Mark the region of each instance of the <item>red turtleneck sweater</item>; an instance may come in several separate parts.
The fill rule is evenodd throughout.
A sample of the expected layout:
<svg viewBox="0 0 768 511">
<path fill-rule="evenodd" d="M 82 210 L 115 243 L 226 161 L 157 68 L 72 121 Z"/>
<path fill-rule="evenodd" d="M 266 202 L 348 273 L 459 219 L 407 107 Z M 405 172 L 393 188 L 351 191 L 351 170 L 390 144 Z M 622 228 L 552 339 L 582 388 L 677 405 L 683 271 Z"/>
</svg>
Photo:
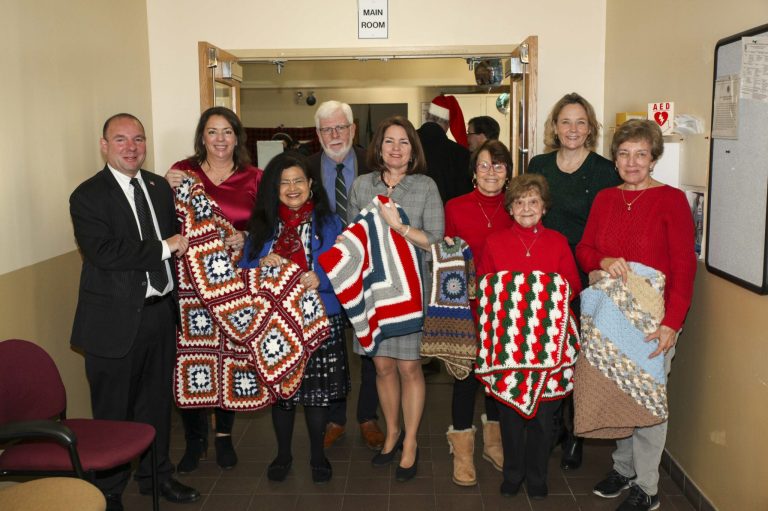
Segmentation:
<svg viewBox="0 0 768 511">
<path fill-rule="evenodd" d="M 483 254 L 477 269 L 478 278 L 482 275 L 501 271 L 526 272 L 537 271 L 558 273 L 567 280 L 571 288 L 571 301 L 581 292 L 581 283 L 578 270 L 566 237 L 555 231 L 544 227 L 541 222 L 531 228 L 524 228 L 513 221 L 513 225 L 488 237 Z M 530 257 L 526 257 L 526 252 L 530 252 Z"/>
<path fill-rule="evenodd" d="M 457 236 L 466 241 L 472 251 L 476 263 L 481 259 L 488 236 L 512 226 L 514 221 L 504 207 L 504 194 L 500 193 L 491 197 L 485 196 L 476 189 L 471 192 L 448 201 L 445 207 L 445 235 L 450 237 Z"/>
</svg>

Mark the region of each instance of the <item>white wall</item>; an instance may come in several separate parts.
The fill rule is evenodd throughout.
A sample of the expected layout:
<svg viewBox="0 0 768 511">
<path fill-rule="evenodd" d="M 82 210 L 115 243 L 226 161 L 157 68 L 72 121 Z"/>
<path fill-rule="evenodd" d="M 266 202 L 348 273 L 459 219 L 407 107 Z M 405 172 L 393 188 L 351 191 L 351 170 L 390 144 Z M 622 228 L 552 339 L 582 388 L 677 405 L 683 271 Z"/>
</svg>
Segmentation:
<svg viewBox="0 0 768 511">
<path fill-rule="evenodd" d="M 322 2 L 299 0 L 289 2 L 255 2 L 251 0 L 230 0 L 214 14 L 214 4 L 201 0 L 147 0 L 153 107 L 155 159 L 158 171 L 162 172 L 176 159 L 191 152 L 191 140 L 199 111 L 199 90 L 197 64 L 197 41 L 204 40 L 227 50 L 262 48 L 332 48 L 427 47 L 477 45 L 516 45 L 530 35 L 539 36 L 539 134 L 543 133 L 543 123 L 550 106 L 565 93 L 577 90 L 595 104 L 598 115 L 602 116 L 605 26 L 605 0 L 588 0 L 568 3 L 551 0 L 532 2 L 520 0 L 487 0 L 480 5 L 468 3 L 464 0 L 425 1 L 389 0 L 389 40 L 357 40 L 357 2 Z"/>
</svg>

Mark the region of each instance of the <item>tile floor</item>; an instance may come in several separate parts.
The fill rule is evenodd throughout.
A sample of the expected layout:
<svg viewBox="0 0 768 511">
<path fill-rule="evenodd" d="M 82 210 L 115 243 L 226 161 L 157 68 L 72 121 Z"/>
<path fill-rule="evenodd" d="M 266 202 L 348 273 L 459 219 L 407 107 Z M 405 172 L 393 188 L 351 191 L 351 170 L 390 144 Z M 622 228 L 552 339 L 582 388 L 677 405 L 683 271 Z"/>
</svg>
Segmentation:
<svg viewBox="0 0 768 511">
<path fill-rule="evenodd" d="M 476 462 L 479 484 L 474 487 L 459 487 L 451 482 L 452 462 L 445 435 L 450 419 L 451 380 L 443 370 L 440 374 L 427 376 L 427 401 L 419 435 L 420 458 L 417 478 L 406 483 L 394 481 L 394 467 L 374 468 L 369 462 L 374 453 L 365 447 L 357 429 L 349 430 L 326 454 L 333 466 L 333 479 L 328 485 L 320 486 L 312 484 L 309 464 L 308 441 L 303 417 L 297 417 L 293 446 L 294 466 L 286 481 L 277 484 L 266 479 L 266 467 L 277 453 L 269 410 L 238 415 L 234 432 L 239 463 L 233 470 L 223 471 L 216 464 L 212 445 L 208 460 L 202 461 L 198 470 L 178 479 L 200 490 L 202 498 L 193 504 L 177 505 L 161 501 L 163 510 L 177 509 L 181 511 L 293 511 L 409 511 L 413 510 L 468 511 L 519 510 L 550 511 L 614 511 L 622 499 L 602 499 L 592 494 L 592 488 L 611 468 L 612 443 L 605 441 L 586 441 L 583 466 L 577 471 L 563 472 L 559 467 L 560 448 L 554 451 L 550 460 L 549 482 L 550 494 L 545 500 L 531 501 L 523 491 L 513 498 L 503 498 L 498 492 L 502 474 L 481 458 L 482 436 L 479 431 L 476 437 Z M 661 471 L 660 491 L 661 509 L 665 511 L 694 511 L 682 492 L 665 471 Z M 124 494 L 124 504 L 127 511 L 151 510 L 150 498 L 139 495 L 133 482 Z M 176 463 L 183 455 L 184 441 L 181 423 L 176 416 L 172 433 L 171 459 Z M 476 399 L 479 426 L 481 398 Z M 350 396 L 350 403 L 356 403 L 356 388 Z M 353 362 L 353 377 L 359 373 Z"/>
</svg>

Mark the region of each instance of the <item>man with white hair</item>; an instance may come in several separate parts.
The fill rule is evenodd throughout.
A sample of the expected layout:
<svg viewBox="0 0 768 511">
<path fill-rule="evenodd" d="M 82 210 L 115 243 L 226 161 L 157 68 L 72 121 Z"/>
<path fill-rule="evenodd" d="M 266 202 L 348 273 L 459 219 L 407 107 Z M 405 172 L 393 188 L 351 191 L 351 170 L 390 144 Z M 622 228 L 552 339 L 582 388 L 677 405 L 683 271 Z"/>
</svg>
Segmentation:
<svg viewBox="0 0 768 511">
<path fill-rule="evenodd" d="M 356 128 L 351 108 L 348 104 L 336 101 L 327 101 L 320 105 L 315 114 L 315 123 L 318 136 L 323 150 L 309 157 L 309 167 L 315 175 L 321 175 L 324 188 L 328 196 L 330 205 L 345 225 L 354 219 L 347 216 L 347 197 L 353 181 L 359 175 L 369 172 L 366 162 L 365 151 L 352 147 Z M 361 356 L 361 384 L 357 407 L 357 417 L 363 439 L 368 447 L 375 450 L 382 449 L 385 438 L 377 423 L 378 392 L 376 386 L 376 371 L 371 357 Z M 346 430 L 346 400 L 331 403 L 325 435 L 325 448 L 330 447 Z"/>
<path fill-rule="evenodd" d="M 417 130 L 424 152 L 427 164 L 427 173 L 436 183 L 444 204 L 451 199 L 470 192 L 472 189 L 471 174 L 469 167 L 470 153 L 466 147 L 467 143 L 464 120 L 459 104 L 455 97 L 441 95 L 433 99 L 431 103 L 423 125 Z M 449 129 L 457 142 L 448 139 L 447 133 Z"/>
</svg>

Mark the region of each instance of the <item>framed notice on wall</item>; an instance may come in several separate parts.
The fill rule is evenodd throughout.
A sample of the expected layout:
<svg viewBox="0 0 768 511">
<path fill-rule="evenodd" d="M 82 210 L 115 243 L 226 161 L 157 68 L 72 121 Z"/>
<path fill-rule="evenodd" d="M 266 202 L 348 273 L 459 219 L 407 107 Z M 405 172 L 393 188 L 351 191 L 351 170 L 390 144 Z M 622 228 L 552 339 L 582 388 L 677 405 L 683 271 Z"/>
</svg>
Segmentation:
<svg viewBox="0 0 768 511">
<path fill-rule="evenodd" d="M 757 293 L 768 294 L 768 166 L 768 56 L 768 24 L 722 39 L 716 44 L 712 102 L 712 136 L 710 142 L 710 162 L 708 188 L 706 249 L 706 266 L 708 271 Z"/>
</svg>

